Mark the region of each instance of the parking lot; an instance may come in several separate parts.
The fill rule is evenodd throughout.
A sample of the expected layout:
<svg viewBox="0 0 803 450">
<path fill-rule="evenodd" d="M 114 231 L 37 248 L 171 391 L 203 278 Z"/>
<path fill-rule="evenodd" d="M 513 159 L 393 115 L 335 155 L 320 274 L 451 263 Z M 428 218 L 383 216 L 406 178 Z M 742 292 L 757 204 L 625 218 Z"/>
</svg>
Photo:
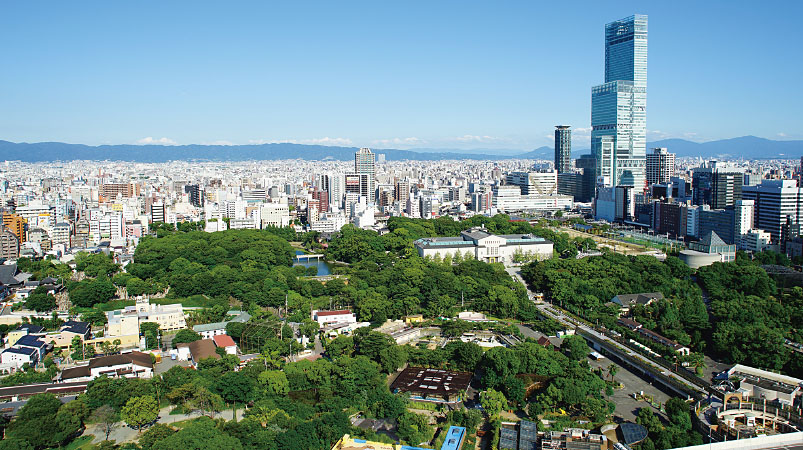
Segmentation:
<svg viewBox="0 0 803 450">
<path fill-rule="evenodd" d="M 652 396 L 655 402 L 663 404 L 670 398 L 670 396 L 633 373 L 621 366 L 617 365 L 618 370 L 613 379 L 624 385 L 624 388 L 614 390 L 614 394 L 611 399 L 616 403 L 616 409 L 614 415 L 618 416 L 627 421 L 635 421 L 636 416 L 639 408 L 646 407 L 652 408 L 654 413 L 662 416 L 664 415 L 644 401 L 640 401 L 633 398 L 633 393 L 643 391 L 644 394 Z M 595 360 L 589 359 L 589 363 L 592 369 L 601 368 L 605 378 L 609 379 L 607 368 L 613 362 L 606 358 L 599 360 Z"/>
<path fill-rule="evenodd" d="M 160 363 L 156 364 L 154 369 L 156 374 L 160 374 L 165 372 L 174 366 L 179 365 L 177 366 L 189 367 L 190 363 L 187 361 L 172 360 L 169 355 L 165 355 Z"/>
</svg>

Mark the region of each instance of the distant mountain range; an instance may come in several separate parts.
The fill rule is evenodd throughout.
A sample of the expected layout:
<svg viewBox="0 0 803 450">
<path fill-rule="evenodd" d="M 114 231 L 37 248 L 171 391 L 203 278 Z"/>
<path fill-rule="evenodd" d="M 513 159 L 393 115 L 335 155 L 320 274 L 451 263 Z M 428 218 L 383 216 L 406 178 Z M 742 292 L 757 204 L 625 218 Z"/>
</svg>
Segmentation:
<svg viewBox="0 0 803 450">
<path fill-rule="evenodd" d="M 656 147 L 666 147 L 671 153 L 675 153 L 677 157 L 700 157 L 705 159 L 718 158 L 736 159 L 741 158 L 750 160 L 757 159 L 796 159 L 803 156 L 803 140 L 778 141 L 752 136 L 733 138 L 699 143 L 681 139 L 667 139 L 647 143 L 647 152 Z M 552 147 L 544 146 L 517 157 L 529 159 L 554 159 L 554 151 Z M 590 153 L 590 149 L 573 150 L 573 157 L 578 157 L 582 154 Z"/>
<path fill-rule="evenodd" d="M 16 143 L 0 140 L 0 160 L 18 160 L 28 162 L 83 160 L 108 160 L 156 163 L 174 160 L 199 160 L 224 161 L 298 159 L 315 160 L 353 160 L 356 148 L 284 143 L 224 146 L 218 145 L 185 145 L 175 146 L 153 145 L 109 145 L 93 146 L 55 142 L 29 143 Z M 767 159 L 796 159 L 803 156 L 803 140 L 787 141 L 777 141 L 751 136 L 699 143 L 681 139 L 669 139 L 648 143 L 647 148 L 666 147 L 679 157 Z M 373 149 L 377 153 L 384 154 L 387 160 L 445 160 L 449 159 L 492 160 L 517 158 L 526 159 L 552 159 L 554 155 L 553 148 L 545 146 L 525 153 L 514 154 L 509 150 L 489 150 L 419 149 L 409 150 L 387 149 Z M 590 151 L 585 149 L 572 152 L 575 157 Z"/>
</svg>

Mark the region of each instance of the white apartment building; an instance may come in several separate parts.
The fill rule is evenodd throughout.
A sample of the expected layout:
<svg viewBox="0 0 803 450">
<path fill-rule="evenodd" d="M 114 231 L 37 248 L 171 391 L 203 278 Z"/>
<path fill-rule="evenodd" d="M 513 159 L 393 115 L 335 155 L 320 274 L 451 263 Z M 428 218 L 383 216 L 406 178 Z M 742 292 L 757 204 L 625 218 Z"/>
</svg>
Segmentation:
<svg viewBox="0 0 803 450">
<path fill-rule="evenodd" d="M 339 231 L 348 221 L 344 215 L 337 213 L 327 213 L 322 215 L 317 222 L 313 222 L 310 226 L 311 231 L 325 232 L 329 233 Z"/>
<path fill-rule="evenodd" d="M 521 195 L 557 195 L 557 170 L 551 170 L 549 171 L 523 172 L 512 172 L 506 176 L 506 184 L 513 185 L 520 187 Z"/>
<path fill-rule="evenodd" d="M 506 185 L 494 187 L 494 194 L 493 205 L 501 211 L 508 213 L 510 212 L 529 211 L 550 211 L 571 209 L 573 206 L 573 197 L 564 195 L 522 195 L 520 187 L 515 185 Z"/>
<path fill-rule="evenodd" d="M 156 304 L 151 304 L 147 298 L 142 297 L 137 298 L 135 306 L 129 306 L 121 310 L 107 312 L 108 325 L 107 326 L 107 334 L 123 336 L 134 334 L 139 334 L 139 325 L 144 322 L 150 322 L 157 323 L 162 331 L 171 331 L 186 328 L 186 323 L 183 311 L 183 306 L 179 304 L 160 305 Z"/>
<path fill-rule="evenodd" d="M 262 229 L 269 226 L 278 227 L 285 227 L 290 225 L 290 207 L 285 203 L 266 203 L 260 206 L 260 213 L 262 217 Z"/>
<path fill-rule="evenodd" d="M 754 229 L 748 231 L 740 236 L 740 241 L 739 248 L 751 252 L 760 252 L 771 246 L 771 235 L 766 231 L 758 229 Z"/>
<path fill-rule="evenodd" d="M 328 324 L 335 323 L 353 324 L 357 322 L 356 315 L 349 310 L 323 311 L 313 310 L 311 315 L 313 320 L 317 321 L 321 327 Z"/>
</svg>

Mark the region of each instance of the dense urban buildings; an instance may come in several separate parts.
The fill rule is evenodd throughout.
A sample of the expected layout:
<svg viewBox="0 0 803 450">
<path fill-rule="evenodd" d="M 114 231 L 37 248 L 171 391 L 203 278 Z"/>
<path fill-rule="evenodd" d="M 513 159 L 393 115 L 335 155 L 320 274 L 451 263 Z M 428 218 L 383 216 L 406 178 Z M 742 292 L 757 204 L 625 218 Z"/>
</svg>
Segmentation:
<svg viewBox="0 0 803 450">
<path fill-rule="evenodd" d="M 317 42 L 321 21 L 302 13 L 294 24 L 271 7 L 269 21 L 255 13 L 247 18 L 268 25 L 233 34 L 244 22 L 215 11 L 204 24 L 202 8 L 194 8 L 179 41 L 150 26 L 148 39 L 129 39 L 131 32 L 112 20 L 99 49 L 122 48 L 122 56 L 143 54 L 156 70 L 127 73 L 143 83 L 130 83 L 107 58 L 62 58 L 54 65 L 49 53 L 91 55 L 93 46 L 47 22 L 76 23 L 71 3 L 58 14 L 16 14 L 12 23 L 38 39 L 17 39 L 6 51 L 8 62 L 35 55 L 3 69 L 15 90 L 4 139 L 64 131 L 98 142 L 122 137 L 143 146 L 0 142 L 0 246 L 0 450 L 67 448 L 97 449 L 446 450 L 655 450 L 713 448 L 803 448 L 803 232 L 801 143 L 785 142 L 778 160 L 763 154 L 762 139 L 749 137 L 705 144 L 665 138 L 723 134 L 722 119 L 746 128 L 754 126 L 722 110 L 718 89 L 669 91 L 693 84 L 669 72 L 706 79 L 705 65 L 665 59 L 688 51 L 661 54 L 662 98 L 673 100 L 651 135 L 662 140 L 646 144 L 647 16 L 635 15 L 604 25 L 605 68 L 602 85 L 592 87 L 591 115 L 571 105 L 569 56 L 556 72 L 563 83 L 529 83 L 552 88 L 542 103 L 578 126 L 552 125 L 513 82 L 541 72 L 488 62 L 487 53 L 532 64 L 531 52 L 459 49 L 460 41 L 496 45 L 481 35 L 499 24 L 486 7 L 478 21 L 451 5 L 439 26 L 457 23 L 465 35 L 446 32 L 411 40 L 405 33 L 350 33 L 344 18 L 393 30 L 391 21 L 340 14 Z M 431 50 L 494 69 L 480 73 L 492 88 L 500 66 L 508 77 L 501 101 L 518 92 L 516 105 L 489 104 L 462 65 L 440 83 L 410 77 Z M 796 40 L 766 39 L 779 30 L 798 32 L 795 13 L 762 15 L 761 28 L 740 27 L 752 47 L 729 41 L 745 60 L 767 62 L 766 46 Z M 695 43 L 704 41 L 713 15 L 673 6 Z M 269 67 L 236 59 L 282 42 L 288 31 L 300 35 L 285 52 L 270 52 Z M 380 85 L 388 70 L 373 70 L 369 76 L 349 68 L 384 67 L 377 54 L 400 63 L 392 93 Z M 779 66 L 724 58 L 714 71 L 736 74 Z M 662 51 L 686 38 L 663 16 L 657 21 Z M 92 82 L 99 73 L 108 106 L 92 121 Z M 776 90 L 795 102 L 789 86 L 763 86 L 754 96 L 770 107 Z M 56 100 L 40 119 L 59 117 L 60 123 L 37 123 L 37 95 Z M 216 56 L 214 71 L 187 71 L 199 54 Z M 781 138 L 800 133 L 783 120 L 766 121 Z M 721 107 L 694 111 L 703 118 L 674 117 L 699 103 Z M 144 22 L 127 9 L 124 23 L 139 33 Z M 115 105 L 115 82 L 136 105 Z M 537 46 L 543 39 L 502 39 L 505 45 Z M 501 22 L 519 33 L 538 33 L 542 28 Z M 425 76 L 439 76 L 453 61 L 448 56 Z M 572 134 L 588 153 L 571 159 Z M 52 74 L 47 65 L 58 67 L 57 82 L 31 89 Z M 559 22 L 582 23 L 558 4 Z M 788 110 L 767 107 L 745 109 L 766 116 Z M 167 18 L 175 35 L 176 14 L 150 14 L 149 19 Z M 57 43 L 66 53 L 24 47 Z M 585 36 L 566 25 L 548 30 L 574 36 Z M 392 39 L 420 44 L 413 52 L 393 44 Z M 571 54 L 568 40 L 546 50 Z M 433 110 L 442 114 L 445 123 L 425 123 Z M 293 134 L 293 142 L 272 142 L 279 132 Z M 182 114 L 182 98 L 202 107 Z M 137 51 L 167 42 L 169 51 Z M 773 27 L 778 16 L 788 16 L 789 27 Z M 179 54 L 178 65 L 153 63 Z M 170 80 L 191 80 L 185 93 Z M 210 140 L 224 136 L 253 146 Z M 214 39 L 214 48 L 197 43 L 197 37 Z M 306 133 L 338 133 L 318 140 Z M 159 135 L 135 141 L 145 130 Z M 535 147 L 554 138 L 554 148 Z"/>
</svg>

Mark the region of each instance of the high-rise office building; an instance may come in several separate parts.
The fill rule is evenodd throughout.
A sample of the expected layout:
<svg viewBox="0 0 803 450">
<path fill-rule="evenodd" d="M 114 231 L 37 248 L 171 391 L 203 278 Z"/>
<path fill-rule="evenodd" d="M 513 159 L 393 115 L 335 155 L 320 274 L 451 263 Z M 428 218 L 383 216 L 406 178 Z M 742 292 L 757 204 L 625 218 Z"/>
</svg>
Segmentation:
<svg viewBox="0 0 803 450">
<path fill-rule="evenodd" d="M 596 157 L 592 154 L 585 154 L 575 160 L 575 167 L 583 172 L 582 180 L 581 197 L 576 201 L 585 202 L 591 202 L 594 196 L 596 184 Z"/>
<path fill-rule="evenodd" d="M 605 25 L 605 83 L 592 88 L 592 126 L 591 147 L 597 161 L 596 176 L 605 177 L 605 186 L 627 185 L 636 187 L 639 191 L 644 188 L 646 180 L 646 105 L 647 70 L 647 15 L 635 15 Z"/>
<path fill-rule="evenodd" d="M 12 213 L 2 213 L 2 225 L 17 237 L 20 244 L 26 242 L 27 221 L 19 215 Z"/>
<path fill-rule="evenodd" d="M 555 132 L 555 168 L 558 174 L 567 173 L 571 173 L 571 133 L 570 126 L 562 125 L 557 125 Z"/>
<path fill-rule="evenodd" d="M 367 184 L 362 190 L 362 195 L 365 195 L 369 202 L 375 202 L 375 176 L 376 172 L 375 167 L 376 164 L 375 155 L 369 148 L 360 148 L 355 154 L 355 174 L 367 174 Z"/>
<path fill-rule="evenodd" d="M 675 163 L 675 153 L 669 153 L 666 148 L 654 148 L 652 153 L 646 155 L 646 179 L 648 184 L 653 184 L 668 183 L 673 175 Z"/>
<path fill-rule="evenodd" d="M 529 172 L 513 172 L 506 175 L 506 184 L 518 186 L 521 188 L 521 195 L 553 195 L 557 194 L 557 190 L 558 172 L 551 170 L 547 171 Z"/>
<path fill-rule="evenodd" d="M 20 241 L 16 235 L 0 223 L 0 258 L 11 259 L 16 259 L 19 255 L 20 245 Z M 4 285 L 2 289 L 6 289 Z"/>
<path fill-rule="evenodd" d="M 692 184 L 693 203 L 697 205 L 710 205 L 712 209 L 721 209 L 735 205 L 742 197 L 744 174 L 743 169 L 718 165 L 716 161 L 712 161 L 706 166 L 693 169 Z"/>
<path fill-rule="evenodd" d="M 797 180 L 764 180 L 761 184 L 754 186 L 745 186 L 743 192 L 743 200 L 754 200 L 754 226 L 771 234 L 773 243 L 780 243 L 794 236 L 784 236 L 784 229 L 786 225 L 798 225 L 803 224 L 803 190 L 797 184 Z"/>
<path fill-rule="evenodd" d="M 196 207 L 203 207 L 203 198 L 204 200 L 203 192 L 198 184 L 192 184 L 184 186 L 184 190 L 188 195 L 188 200 L 190 204 Z"/>
<path fill-rule="evenodd" d="M 320 190 L 316 187 L 311 194 L 312 199 L 318 201 L 318 208 L 319 212 L 328 212 L 329 208 L 329 193 L 324 190 Z"/>
<path fill-rule="evenodd" d="M 401 180 L 396 183 L 394 191 L 394 196 L 396 200 L 405 206 L 407 200 L 410 196 L 410 190 L 411 188 L 409 180 Z"/>
</svg>

